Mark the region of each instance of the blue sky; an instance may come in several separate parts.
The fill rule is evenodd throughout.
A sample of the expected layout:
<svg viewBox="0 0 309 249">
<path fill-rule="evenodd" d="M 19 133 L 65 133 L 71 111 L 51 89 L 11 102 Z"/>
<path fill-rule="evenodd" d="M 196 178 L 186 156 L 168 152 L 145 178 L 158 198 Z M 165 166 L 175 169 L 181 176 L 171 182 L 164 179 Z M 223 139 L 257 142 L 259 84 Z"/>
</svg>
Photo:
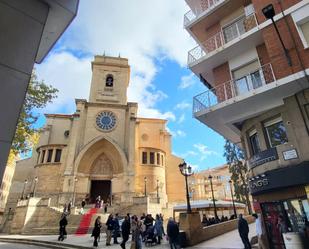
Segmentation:
<svg viewBox="0 0 309 249">
<path fill-rule="evenodd" d="M 105 54 L 115 56 L 127 57 L 131 66 L 131 79 L 128 91 L 128 100 L 139 103 L 139 116 L 146 117 L 164 118 L 168 120 L 168 129 L 173 136 L 172 140 L 173 152 L 183 158 L 197 169 L 205 169 L 225 163 L 223 156 L 224 139 L 213 131 L 192 117 L 192 96 L 207 90 L 191 72 L 186 65 L 186 56 L 189 49 L 195 45 L 182 26 L 183 15 L 187 9 L 183 1 L 176 0 L 170 1 L 158 0 L 148 7 L 147 1 L 139 0 L 120 0 L 116 1 L 108 0 L 80 1 L 79 13 L 71 25 L 42 64 L 36 66 L 38 77 L 59 89 L 59 97 L 52 104 L 47 106 L 42 112 L 47 113 L 72 113 L 75 109 L 74 98 L 88 98 L 91 76 L 91 67 L 90 63 L 95 54 Z M 39 125 L 43 125 L 44 121 L 43 116 L 40 120 Z"/>
</svg>

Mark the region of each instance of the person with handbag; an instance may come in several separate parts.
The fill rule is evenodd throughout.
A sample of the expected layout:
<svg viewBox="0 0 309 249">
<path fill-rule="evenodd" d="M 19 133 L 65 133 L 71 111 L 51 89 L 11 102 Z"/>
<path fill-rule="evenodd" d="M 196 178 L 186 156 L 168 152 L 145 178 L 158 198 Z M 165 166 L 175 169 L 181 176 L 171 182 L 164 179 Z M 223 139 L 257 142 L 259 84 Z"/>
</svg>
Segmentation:
<svg viewBox="0 0 309 249">
<path fill-rule="evenodd" d="M 101 218 L 102 217 L 98 216 L 95 221 L 94 228 L 92 232 L 92 235 L 90 236 L 94 237 L 94 241 L 93 245 L 94 247 L 98 247 L 98 240 L 100 237 L 101 228 L 102 226 L 101 222 Z"/>
</svg>

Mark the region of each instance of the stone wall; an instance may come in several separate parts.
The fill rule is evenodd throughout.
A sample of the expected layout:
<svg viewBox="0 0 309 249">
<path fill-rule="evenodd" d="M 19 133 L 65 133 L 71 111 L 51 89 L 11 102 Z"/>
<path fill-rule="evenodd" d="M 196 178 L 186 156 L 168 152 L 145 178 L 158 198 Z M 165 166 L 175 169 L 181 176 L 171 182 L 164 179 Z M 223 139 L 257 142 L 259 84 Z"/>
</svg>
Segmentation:
<svg viewBox="0 0 309 249">
<path fill-rule="evenodd" d="M 179 223 L 180 221 L 180 230 L 185 231 L 187 240 L 187 245 L 192 246 L 202 242 L 213 238 L 233 230 L 237 229 L 238 225 L 238 219 L 233 220 L 206 227 L 202 227 L 199 213 L 190 213 L 192 214 L 181 213 Z M 255 219 L 251 216 L 247 216 L 243 218 L 245 218 L 250 225 Z"/>
</svg>

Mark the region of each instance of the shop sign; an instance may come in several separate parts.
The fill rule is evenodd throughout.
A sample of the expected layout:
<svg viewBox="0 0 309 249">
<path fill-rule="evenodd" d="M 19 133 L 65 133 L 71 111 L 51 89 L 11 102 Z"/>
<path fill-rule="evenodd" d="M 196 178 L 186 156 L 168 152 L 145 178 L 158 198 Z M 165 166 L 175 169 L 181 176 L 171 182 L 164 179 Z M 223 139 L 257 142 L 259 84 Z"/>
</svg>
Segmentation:
<svg viewBox="0 0 309 249">
<path fill-rule="evenodd" d="M 283 152 L 283 156 L 284 160 L 286 160 L 297 159 L 298 157 L 298 155 L 296 149 L 290 149 L 292 150 L 288 150 Z"/>
<path fill-rule="evenodd" d="M 276 147 L 265 150 L 255 155 L 251 158 L 248 161 L 249 166 L 250 168 L 254 168 L 255 167 L 271 161 L 277 160 L 278 159 L 278 155 Z"/>
<path fill-rule="evenodd" d="M 249 182 L 250 189 L 254 189 L 263 187 L 268 185 L 269 184 L 269 180 L 266 178 L 261 178 L 263 179 L 256 180 Z"/>
</svg>

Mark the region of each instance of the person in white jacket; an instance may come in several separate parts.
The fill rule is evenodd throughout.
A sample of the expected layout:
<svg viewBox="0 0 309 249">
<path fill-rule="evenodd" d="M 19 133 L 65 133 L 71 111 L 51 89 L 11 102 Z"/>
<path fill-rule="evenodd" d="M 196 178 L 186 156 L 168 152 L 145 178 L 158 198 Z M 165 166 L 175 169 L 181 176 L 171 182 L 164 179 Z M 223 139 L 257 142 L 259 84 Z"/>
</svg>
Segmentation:
<svg viewBox="0 0 309 249">
<path fill-rule="evenodd" d="M 256 232 L 258 239 L 258 248 L 261 249 L 267 249 L 267 248 L 264 241 L 264 235 L 261 216 L 260 214 L 252 214 L 252 215 L 255 219 Z"/>
</svg>

